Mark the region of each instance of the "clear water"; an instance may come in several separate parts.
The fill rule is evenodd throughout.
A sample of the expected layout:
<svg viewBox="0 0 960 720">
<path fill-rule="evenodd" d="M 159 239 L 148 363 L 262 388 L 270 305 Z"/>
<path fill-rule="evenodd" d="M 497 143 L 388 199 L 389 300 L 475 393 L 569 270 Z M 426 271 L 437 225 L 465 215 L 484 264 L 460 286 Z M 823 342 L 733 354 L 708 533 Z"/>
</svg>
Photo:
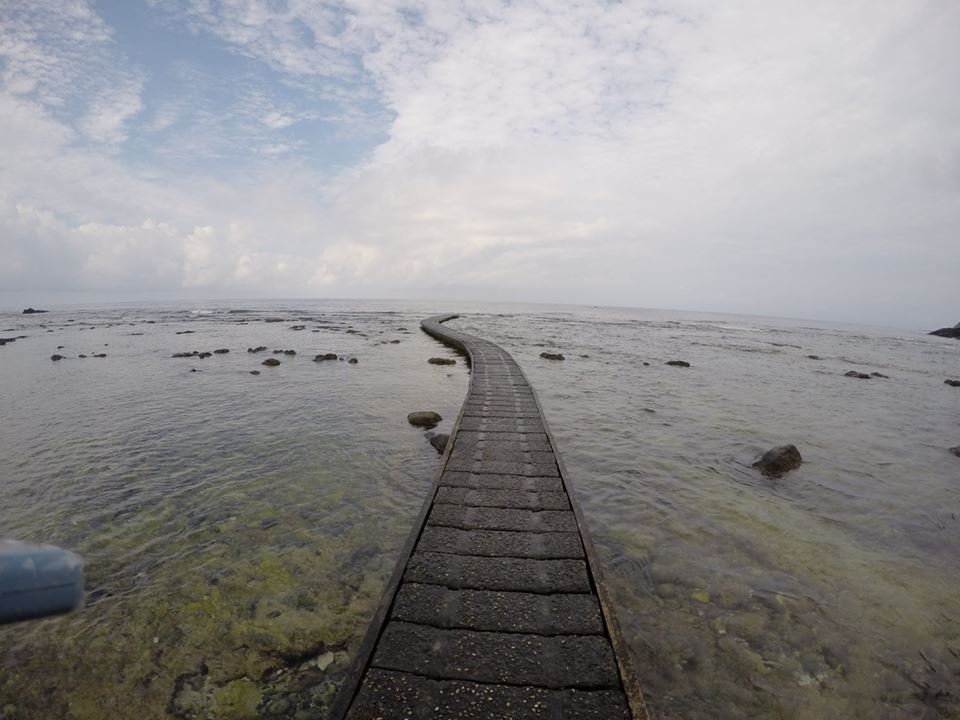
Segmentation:
<svg viewBox="0 0 960 720">
<path fill-rule="evenodd" d="M 72 616 L 0 629 L 0 718 L 163 718 L 326 717 L 330 700 L 360 639 L 438 464 L 437 454 L 404 417 L 413 409 L 436 409 L 450 426 L 467 391 L 467 368 L 428 366 L 427 357 L 453 354 L 417 330 L 417 320 L 435 312 L 463 311 L 458 326 L 493 340 L 514 354 L 538 391 L 593 532 L 648 702 L 659 718 L 960 718 L 960 461 L 945 450 L 960 443 L 960 390 L 943 385 L 946 377 L 960 377 L 960 342 L 916 334 L 781 320 L 613 309 L 372 302 L 308 302 L 71 308 L 36 316 L 0 315 L 0 337 L 29 336 L 0 348 L 0 535 L 69 546 L 88 559 L 88 606 Z M 777 481 L 763 478 L 749 464 L 765 449 L 789 441 L 800 447 L 805 465 Z M 298 351 L 270 369 L 245 348 L 258 345 Z M 232 352 L 203 360 L 170 358 L 174 352 L 223 348 Z M 311 361 L 320 351 L 358 357 L 359 363 Z M 856 380 L 842 376 L 848 369 L 882 372 L 890 379 Z M 546 349 L 564 352 L 563 363 L 539 359 Z M 689 360 L 690 369 L 663 365 L 669 359 Z"/>
</svg>

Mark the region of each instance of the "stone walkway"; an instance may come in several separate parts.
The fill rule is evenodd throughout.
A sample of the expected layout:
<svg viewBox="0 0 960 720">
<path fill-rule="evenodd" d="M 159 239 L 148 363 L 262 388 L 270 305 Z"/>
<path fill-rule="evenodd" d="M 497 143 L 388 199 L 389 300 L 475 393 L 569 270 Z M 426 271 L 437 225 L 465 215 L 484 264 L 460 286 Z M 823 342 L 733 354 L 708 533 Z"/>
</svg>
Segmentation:
<svg viewBox="0 0 960 720">
<path fill-rule="evenodd" d="M 441 316 L 422 321 L 424 331 L 467 353 L 471 360 L 471 385 L 461 415 L 450 437 L 438 479 L 412 533 L 354 666 L 338 697 L 332 717 L 351 720 L 549 718 L 612 720 L 647 717 L 639 687 L 629 666 L 578 505 L 569 493 L 550 433 L 532 389 L 513 358 L 496 344 L 441 326 L 454 316 Z"/>
</svg>

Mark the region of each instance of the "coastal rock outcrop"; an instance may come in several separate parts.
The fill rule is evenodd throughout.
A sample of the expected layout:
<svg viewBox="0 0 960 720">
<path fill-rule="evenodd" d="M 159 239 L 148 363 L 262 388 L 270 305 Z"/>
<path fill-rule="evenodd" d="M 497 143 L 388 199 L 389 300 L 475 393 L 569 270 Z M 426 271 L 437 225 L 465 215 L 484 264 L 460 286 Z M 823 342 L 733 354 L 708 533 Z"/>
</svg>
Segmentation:
<svg viewBox="0 0 960 720">
<path fill-rule="evenodd" d="M 442 417 L 438 413 L 431 411 L 417 411 L 409 414 L 407 418 L 410 424 L 418 427 L 433 428 L 442 421 Z"/>
<path fill-rule="evenodd" d="M 753 467 L 757 468 L 765 475 L 769 477 L 778 477 L 789 471 L 800 467 L 802 458 L 796 446 L 789 444 L 770 449 L 762 455 L 760 459 L 753 463 Z"/>
<path fill-rule="evenodd" d="M 262 365 L 270 367 L 274 367 L 281 364 L 279 360 L 274 358 L 268 358 L 262 362 Z"/>
<path fill-rule="evenodd" d="M 456 365 L 456 360 L 448 358 L 436 357 L 432 357 L 428 359 L 428 363 L 436 365 Z"/>
<path fill-rule="evenodd" d="M 427 432 L 426 436 L 432 446 L 437 450 L 438 454 L 443 454 L 449 439 L 449 434 L 441 433 Z"/>
<path fill-rule="evenodd" d="M 670 366 L 679 367 L 683 367 L 687 368 L 691 367 L 690 363 L 686 361 L 680 360 L 673 360 L 665 362 L 665 364 Z"/>
<path fill-rule="evenodd" d="M 871 375 L 866 373 L 851 370 L 843 374 L 846 377 L 861 379 L 871 379 Z"/>
<path fill-rule="evenodd" d="M 943 328 L 930 332 L 929 335 L 931 335 L 948 338 L 960 339 L 960 324 L 951 328 Z"/>
</svg>

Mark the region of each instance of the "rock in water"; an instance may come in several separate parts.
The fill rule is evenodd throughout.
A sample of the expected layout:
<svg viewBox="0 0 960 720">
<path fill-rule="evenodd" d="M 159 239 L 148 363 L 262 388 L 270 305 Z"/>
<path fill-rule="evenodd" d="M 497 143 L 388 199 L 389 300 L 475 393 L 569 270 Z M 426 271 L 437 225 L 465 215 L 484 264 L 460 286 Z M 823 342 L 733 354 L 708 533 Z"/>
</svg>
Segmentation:
<svg viewBox="0 0 960 720">
<path fill-rule="evenodd" d="M 262 362 L 262 365 L 272 367 L 278 366 L 281 364 L 279 360 L 275 358 L 268 358 Z"/>
<path fill-rule="evenodd" d="M 686 361 L 680 360 L 672 360 L 666 362 L 666 365 L 678 367 L 687 367 L 687 368 L 691 367 L 690 363 Z"/>
<path fill-rule="evenodd" d="M 349 365 L 350 364 L 358 364 L 358 359 L 354 357 L 353 357 L 348 360 Z"/>
<path fill-rule="evenodd" d="M 337 353 L 328 353 L 324 354 L 320 354 L 316 355 L 313 359 L 314 362 L 321 362 L 331 360 L 337 360 L 338 358 Z"/>
<path fill-rule="evenodd" d="M 255 348 L 248 348 L 247 351 L 249 353 L 257 353 L 265 351 L 268 349 L 266 346 L 259 346 Z"/>
<path fill-rule="evenodd" d="M 821 360 L 821 357 L 817 355 L 813 354 L 806 356 L 810 359 L 815 360 Z"/>
<path fill-rule="evenodd" d="M 565 356 L 561 353 L 557 353 L 541 352 L 540 357 L 544 359 L 559 361 L 565 360 Z"/>
<path fill-rule="evenodd" d="M 947 379 L 946 381 L 945 379 L 945 384 L 946 384 L 953 387 L 960 387 L 960 380 Z"/>
<path fill-rule="evenodd" d="M 426 436 L 433 447 L 437 450 L 438 454 L 443 454 L 450 436 L 445 433 L 439 433 L 427 432 Z"/>
<path fill-rule="evenodd" d="M 222 349 L 217 349 L 212 352 L 215 354 L 226 354 L 230 352 L 230 350 L 225 348 L 220 348 Z"/>
<path fill-rule="evenodd" d="M 58 354 L 54 354 L 50 357 L 52 361 L 58 361 L 64 359 L 66 357 Z"/>
<path fill-rule="evenodd" d="M 432 428 L 441 422 L 442 418 L 439 414 L 431 411 L 418 411 L 408 414 L 408 422 L 412 425 L 419 427 Z"/>
<path fill-rule="evenodd" d="M 876 378 L 889 379 L 889 376 L 879 372 L 871 372 L 870 375 L 871 377 Z"/>
<path fill-rule="evenodd" d="M 844 376 L 853 378 L 862 379 L 871 379 L 871 375 L 861 372 L 852 370 L 845 373 L 844 372 Z"/>
<path fill-rule="evenodd" d="M 960 327 L 954 327 L 952 328 L 942 328 L 928 333 L 931 335 L 949 338 L 960 339 Z"/>
<path fill-rule="evenodd" d="M 257 370 L 252 370 L 250 371 L 249 371 L 251 375 L 260 375 L 261 373 L 261 371 Z"/>
<path fill-rule="evenodd" d="M 28 307 L 22 311 L 22 314 L 34 314 L 47 313 L 47 310 L 37 309 L 31 308 L 33 307 Z"/>
<path fill-rule="evenodd" d="M 757 468 L 765 475 L 772 477 L 778 477 L 789 471 L 800 467 L 802 458 L 797 448 L 791 444 L 773 448 L 764 453 L 762 457 L 752 465 Z"/>
<path fill-rule="evenodd" d="M 457 360 L 447 358 L 437 357 L 432 357 L 428 359 L 428 363 L 436 365 L 455 365 Z"/>
<path fill-rule="evenodd" d="M 958 457 L 960 457 L 960 446 L 956 446 L 949 449 L 949 452 Z"/>
</svg>

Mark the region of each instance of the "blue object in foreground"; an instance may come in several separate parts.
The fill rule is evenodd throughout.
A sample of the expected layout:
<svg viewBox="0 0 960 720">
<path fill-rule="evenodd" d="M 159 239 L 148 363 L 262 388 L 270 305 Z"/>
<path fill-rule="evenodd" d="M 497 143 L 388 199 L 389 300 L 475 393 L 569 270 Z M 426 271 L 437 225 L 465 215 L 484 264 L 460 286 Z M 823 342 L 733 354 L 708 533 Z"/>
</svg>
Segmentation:
<svg viewBox="0 0 960 720">
<path fill-rule="evenodd" d="M 83 597 L 83 560 L 73 553 L 53 546 L 29 544 L 17 541 L 0 539 L 0 624 L 4 624 L 69 612 L 79 606 Z"/>
</svg>

